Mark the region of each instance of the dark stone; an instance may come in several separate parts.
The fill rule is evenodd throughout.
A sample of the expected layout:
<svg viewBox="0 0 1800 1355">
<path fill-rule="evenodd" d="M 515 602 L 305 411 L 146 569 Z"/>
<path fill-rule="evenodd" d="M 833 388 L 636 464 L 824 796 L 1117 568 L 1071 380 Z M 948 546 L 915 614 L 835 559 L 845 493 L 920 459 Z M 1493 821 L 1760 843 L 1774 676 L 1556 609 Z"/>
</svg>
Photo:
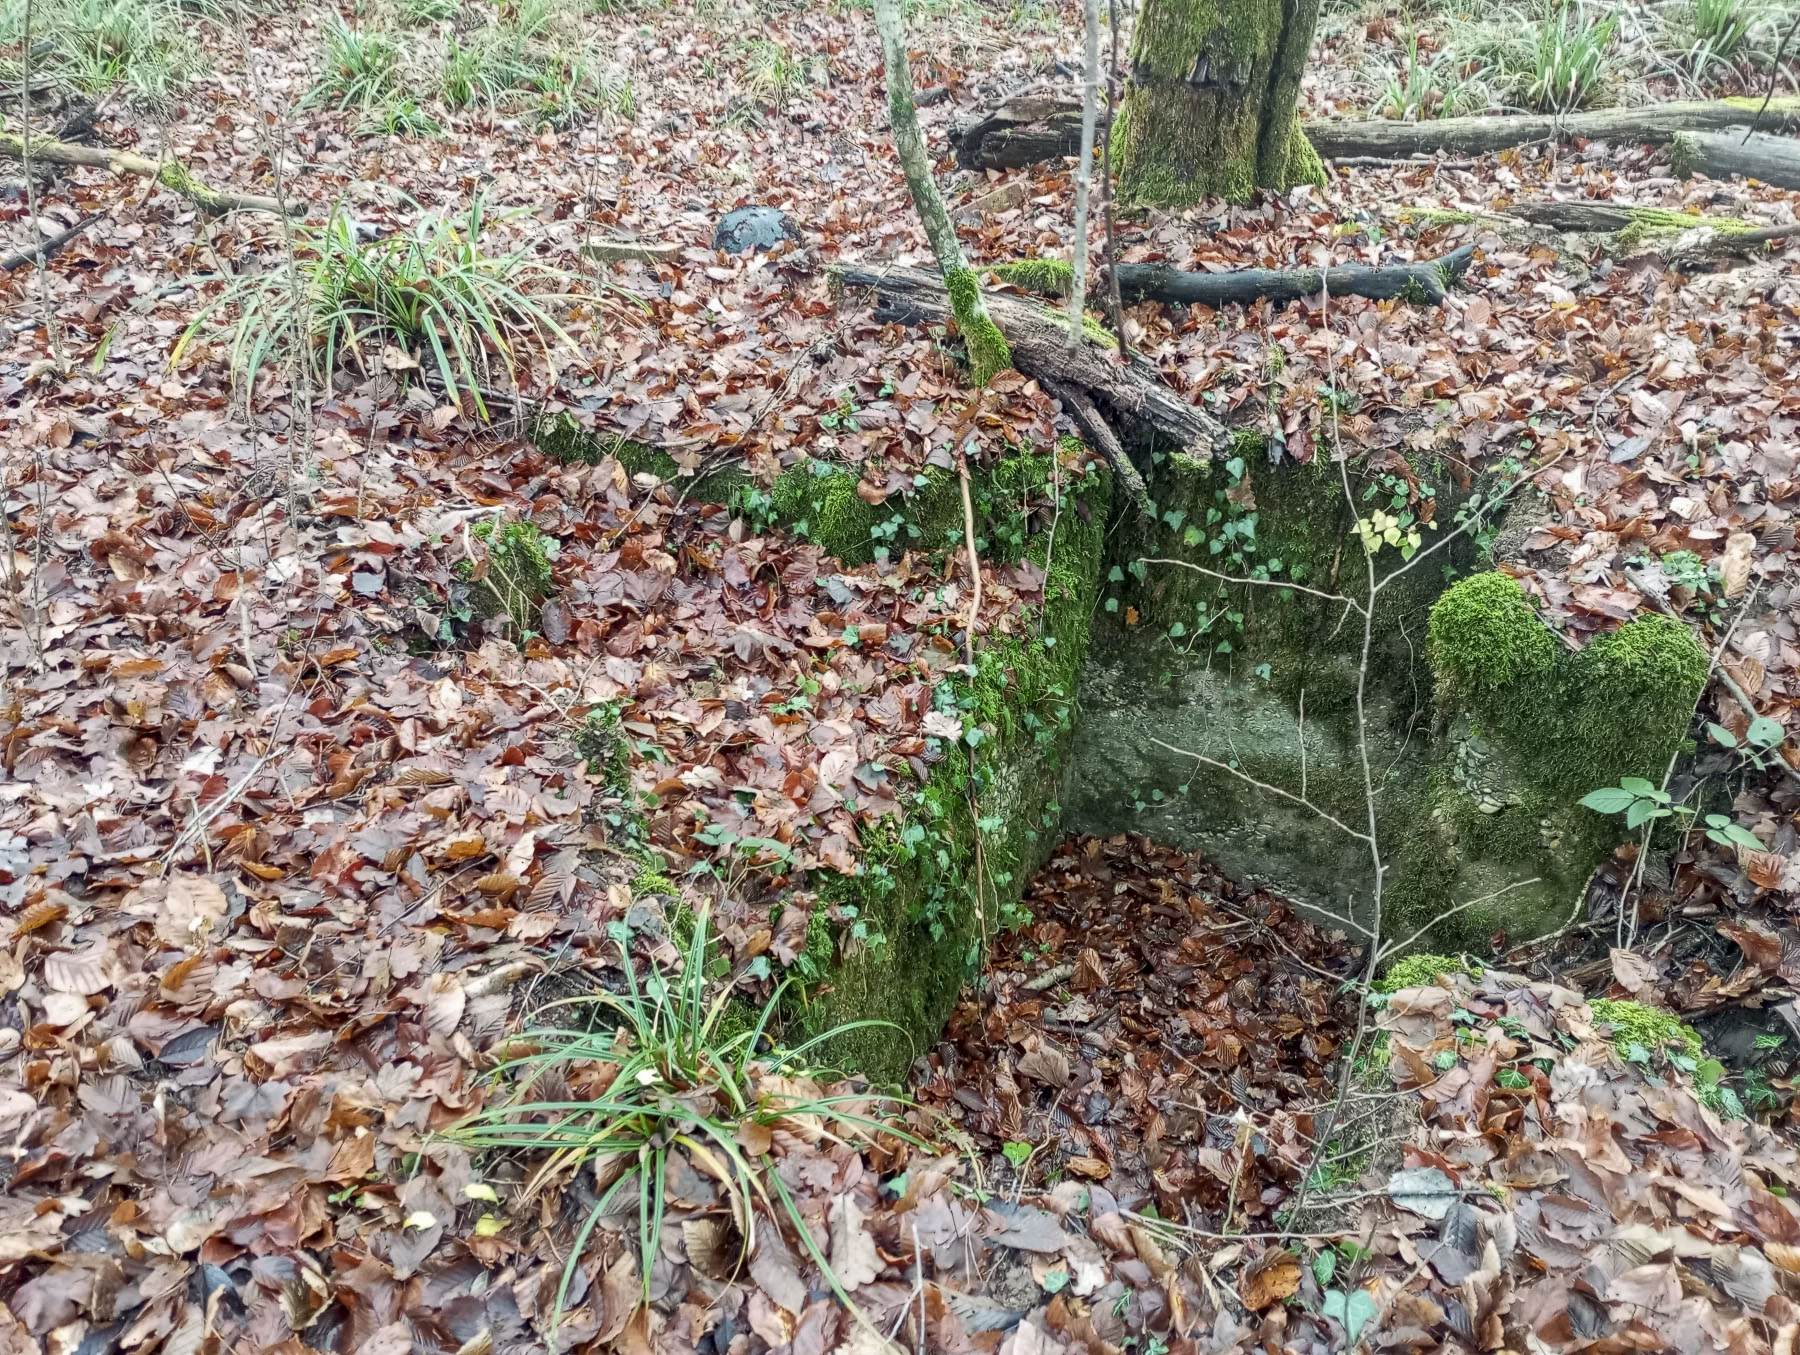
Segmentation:
<svg viewBox="0 0 1800 1355">
<path fill-rule="evenodd" d="M 797 224 L 782 210 L 765 206 L 752 206 L 733 210 L 722 218 L 715 230 L 712 241 L 713 248 L 731 254 L 741 254 L 757 248 L 770 249 L 784 239 L 800 242 L 803 237 Z"/>
</svg>

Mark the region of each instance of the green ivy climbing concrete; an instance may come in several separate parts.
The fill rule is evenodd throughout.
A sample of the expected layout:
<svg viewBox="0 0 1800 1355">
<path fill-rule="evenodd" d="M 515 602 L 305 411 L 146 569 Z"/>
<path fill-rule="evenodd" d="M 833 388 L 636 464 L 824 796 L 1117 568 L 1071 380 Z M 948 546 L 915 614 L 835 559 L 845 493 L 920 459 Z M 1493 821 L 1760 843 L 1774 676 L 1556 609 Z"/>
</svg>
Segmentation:
<svg viewBox="0 0 1800 1355">
<path fill-rule="evenodd" d="M 1517 940 L 1562 924 L 1594 867 L 1618 840 L 1618 823 L 1577 804 L 1585 792 L 1632 774 L 1656 779 L 1681 745 L 1708 663 L 1684 626 L 1662 618 L 1641 618 L 1570 653 L 1487 551 L 1492 531 L 1466 533 L 1380 590 L 1363 682 L 1361 614 L 1319 594 L 1365 599 L 1367 574 L 1357 519 L 1417 496 L 1416 484 L 1345 475 L 1325 457 L 1273 466 L 1260 436 L 1239 434 L 1231 455 L 1210 462 L 1159 452 L 1148 475 L 1157 520 L 1113 512 L 1109 477 L 1064 478 L 1054 546 L 1020 504 L 1047 488 L 1049 456 L 1027 447 L 972 479 L 984 560 L 1050 559 L 1044 612 L 978 651 L 975 673 L 942 682 L 935 698 L 969 733 L 907 797 L 903 813 L 866 835 L 855 873 L 816 871 L 809 883 L 818 900 L 789 1021 L 802 1032 L 876 1020 L 835 1042 L 836 1061 L 891 1079 L 935 1039 L 986 938 L 1024 920 L 1018 900 L 1049 849 L 1068 832 L 1134 832 L 1207 853 L 1227 871 L 1323 909 L 1369 919 L 1374 895 L 1358 692 L 1383 859 L 1383 934 L 1481 954 L 1496 929 Z M 679 481 L 689 496 L 730 504 L 760 528 L 780 524 L 852 564 L 906 551 L 956 550 L 963 535 L 959 481 L 948 471 L 921 475 L 911 495 L 870 506 L 846 469 L 804 459 L 763 487 L 738 469 L 684 478 L 671 457 L 631 443 L 594 443 L 568 415 L 539 421 L 538 445 L 567 460 L 616 456 L 628 471 Z M 1479 507 L 1481 487 L 1454 491 L 1446 481 L 1433 491 L 1440 532 Z M 1401 551 L 1384 545 L 1375 556 L 1380 576 L 1403 565 Z M 1182 561 L 1256 582 L 1233 583 L 1159 559 Z"/>
</svg>

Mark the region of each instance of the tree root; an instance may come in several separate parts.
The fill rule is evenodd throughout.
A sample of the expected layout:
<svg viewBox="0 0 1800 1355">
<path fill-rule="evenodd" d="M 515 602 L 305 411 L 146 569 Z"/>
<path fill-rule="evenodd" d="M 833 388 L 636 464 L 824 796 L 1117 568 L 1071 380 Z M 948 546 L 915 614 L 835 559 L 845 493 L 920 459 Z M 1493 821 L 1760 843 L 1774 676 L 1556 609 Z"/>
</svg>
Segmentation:
<svg viewBox="0 0 1800 1355">
<path fill-rule="evenodd" d="M 284 206 L 274 198 L 213 189 L 200 182 L 179 162 L 172 160 L 157 161 L 126 151 L 84 146 L 33 136 L 30 145 L 31 162 L 94 167 L 149 179 L 189 200 L 208 214 L 220 215 L 233 211 L 261 211 L 280 215 Z M 18 160 L 25 159 L 25 146 L 22 136 L 0 132 L 0 156 Z M 306 203 L 292 200 L 284 208 L 290 215 L 304 215 Z"/>
</svg>

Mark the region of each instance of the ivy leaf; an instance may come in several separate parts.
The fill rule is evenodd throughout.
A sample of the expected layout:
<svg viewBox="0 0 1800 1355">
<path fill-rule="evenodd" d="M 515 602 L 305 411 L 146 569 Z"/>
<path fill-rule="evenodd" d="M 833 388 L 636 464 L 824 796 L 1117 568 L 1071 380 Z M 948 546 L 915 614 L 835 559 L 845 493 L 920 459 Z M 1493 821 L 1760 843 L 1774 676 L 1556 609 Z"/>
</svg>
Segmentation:
<svg viewBox="0 0 1800 1355">
<path fill-rule="evenodd" d="M 1785 730 L 1781 722 L 1766 716 L 1759 716 L 1750 722 L 1746 735 L 1746 741 L 1755 747 L 1762 748 L 1772 747 L 1780 743 L 1785 736 Z"/>
<path fill-rule="evenodd" d="M 1579 801 L 1581 806 L 1606 814 L 1615 814 L 1627 809 L 1637 801 L 1637 797 L 1628 790 L 1621 787 L 1605 787 L 1591 792 Z"/>
<path fill-rule="evenodd" d="M 1324 1250 L 1314 1257 L 1312 1264 L 1314 1277 L 1322 1289 L 1327 1287 L 1335 1274 L 1337 1263 L 1336 1252 Z"/>
</svg>

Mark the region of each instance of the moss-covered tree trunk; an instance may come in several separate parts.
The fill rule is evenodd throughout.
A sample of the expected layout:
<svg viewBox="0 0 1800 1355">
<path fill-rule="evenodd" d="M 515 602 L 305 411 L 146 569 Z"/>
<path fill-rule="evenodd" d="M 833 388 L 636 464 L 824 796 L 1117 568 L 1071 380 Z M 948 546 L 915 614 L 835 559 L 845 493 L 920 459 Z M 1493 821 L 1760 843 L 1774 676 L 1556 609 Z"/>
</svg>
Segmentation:
<svg viewBox="0 0 1800 1355">
<path fill-rule="evenodd" d="M 875 21 L 882 46 L 891 127 L 904 176 L 938 262 L 968 354 L 973 384 L 984 387 L 994 374 L 1013 366 L 1008 343 L 988 314 L 977 276 L 968 266 L 933 175 L 918 123 L 900 0 L 874 0 Z"/>
<path fill-rule="evenodd" d="M 1298 126 L 1297 98 L 1320 0 L 1146 0 L 1132 45 L 1130 77 L 1113 137 L 1121 201 L 1129 205 L 1178 207 L 1212 195 L 1243 202 L 1256 187 L 1285 189 L 1299 182 L 1323 182 L 1321 163 Z"/>
</svg>

